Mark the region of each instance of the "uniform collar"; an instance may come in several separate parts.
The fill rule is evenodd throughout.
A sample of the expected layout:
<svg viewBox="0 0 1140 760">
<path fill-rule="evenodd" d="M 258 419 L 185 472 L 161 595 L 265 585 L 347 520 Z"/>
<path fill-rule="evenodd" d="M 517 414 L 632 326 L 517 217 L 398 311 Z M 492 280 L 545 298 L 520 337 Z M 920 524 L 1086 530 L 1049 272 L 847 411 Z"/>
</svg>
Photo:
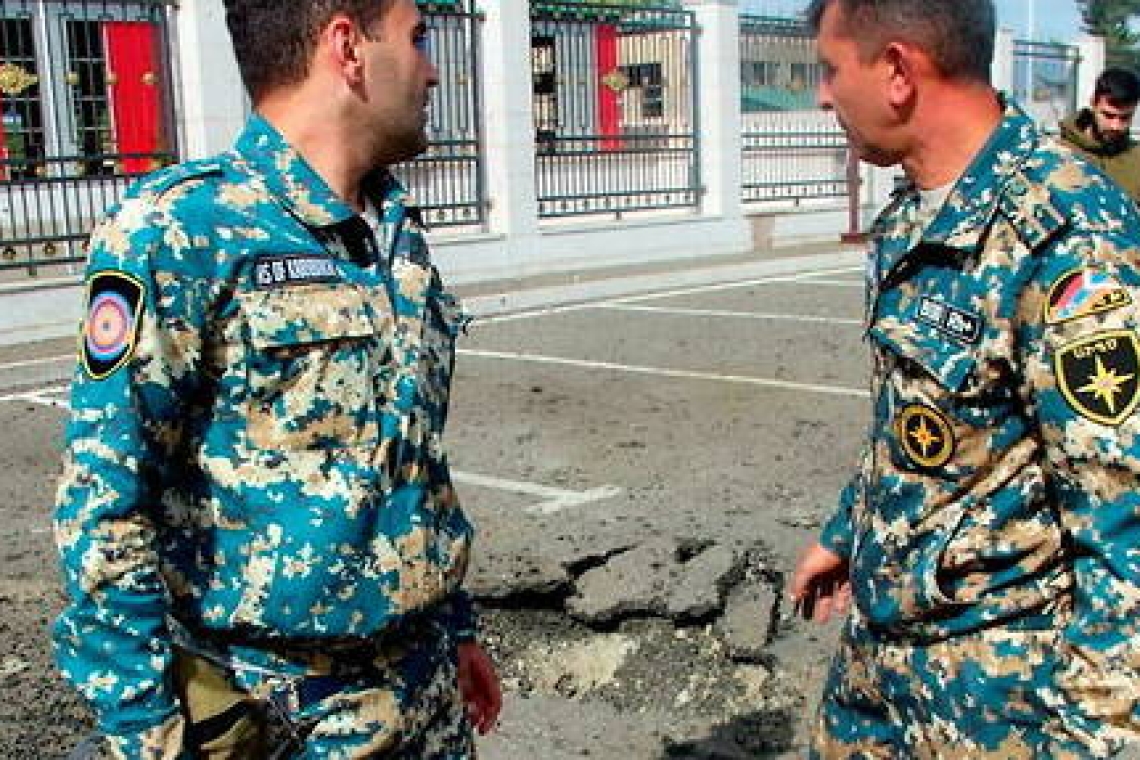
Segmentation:
<svg viewBox="0 0 1140 760">
<path fill-rule="evenodd" d="M 262 180 L 271 194 L 291 213 L 307 226 L 313 228 L 322 228 L 341 224 L 357 217 L 355 210 L 329 188 L 323 179 L 301 155 L 287 142 L 282 134 L 260 115 L 254 114 L 249 119 L 234 148 L 235 152 Z M 363 183 L 364 193 L 373 204 L 382 211 L 394 205 L 402 205 L 407 196 L 406 191 L 385 167 L 381 167 L 367 174 Z"/>
<path fill-rule="evenodd" d="M 1004 112 L 1000 122 L 986 143 L 957 182 L 941 208 L 921 233 L 921 243 L 955 250 L 968 254 L 977 249 L 1002 198 L 1010 190 L 1011 182 L 1015 188 L 1021 184 L 1012 180 L 1021 176 L 1023 167 L 1041 142 L 1040 133 L 1030 118 L 1011 100 L 1003 98 Z"/>
</svg>

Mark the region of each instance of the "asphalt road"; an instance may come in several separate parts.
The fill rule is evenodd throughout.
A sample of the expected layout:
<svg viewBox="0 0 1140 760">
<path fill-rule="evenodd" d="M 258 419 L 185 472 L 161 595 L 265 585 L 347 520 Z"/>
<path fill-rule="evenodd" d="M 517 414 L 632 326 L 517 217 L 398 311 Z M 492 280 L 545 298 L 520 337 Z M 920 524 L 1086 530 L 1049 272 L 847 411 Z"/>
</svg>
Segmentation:
<svg viewBox="0 0 1140 760">
<path fill-rule="evenodd" d="M 861 343 L 862 278 L 856 256 L 849 253 L 827 264 L 815 258 L 793 273 L 734 276 L 731 282 L 655 289 L 635 295 L 588 299 L 573 304 L 498 315 L 476 321 L 461 344 L 448 441 L 461 495 L 481 531 L 473 573 L 510 572 L 511 562 L 549 552 L 573 537 L 694 536 L 727 543 L 747 536 L 763 542 L 784 572 L 830 510 L 852 467 L 868 415 L 866 351 Z M 72 361 L 72 339 L 0 348 L 0 691 L 0 757 L 52 757 L 84 731 L 83 712 L 56 678 L 48 657 L 46 627 L 60 605 L 48 524 L 66 406 L 64 389 Z M 513 700 L 509 694 L 500 732 L 483 742 L 484 757 L 508 760 L 573 757 L 651 758 L 653 722 L 594 705 L 552 698 Z M 810 697 L 814 696 L 834 631 L 816 633 L 801 625 L 786 629 L 774 651 Z"/>
</svg>

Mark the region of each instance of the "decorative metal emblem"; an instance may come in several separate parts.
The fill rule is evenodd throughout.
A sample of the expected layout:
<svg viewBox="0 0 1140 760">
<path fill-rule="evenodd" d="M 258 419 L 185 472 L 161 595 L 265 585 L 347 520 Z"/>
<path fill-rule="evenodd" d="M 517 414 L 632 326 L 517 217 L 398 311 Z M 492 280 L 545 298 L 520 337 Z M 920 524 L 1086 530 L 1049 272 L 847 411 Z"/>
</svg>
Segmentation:
<svg viewBox="0 0 1140 760">
<path fill-rule="evenodd" d="M 0 92 L 6 95 L 17 95 L 37 83 L 39 78 L 18 65 L 10 63 L 2 63 L 0 67 Z"/>
<path fill-rule="evenodd" d="M 618 69 L 614 69 L 601 78 L 602 83 L 615 92 L 620 93 L 629 87 L 630 81 L 628 76 Z"/>
</svg>

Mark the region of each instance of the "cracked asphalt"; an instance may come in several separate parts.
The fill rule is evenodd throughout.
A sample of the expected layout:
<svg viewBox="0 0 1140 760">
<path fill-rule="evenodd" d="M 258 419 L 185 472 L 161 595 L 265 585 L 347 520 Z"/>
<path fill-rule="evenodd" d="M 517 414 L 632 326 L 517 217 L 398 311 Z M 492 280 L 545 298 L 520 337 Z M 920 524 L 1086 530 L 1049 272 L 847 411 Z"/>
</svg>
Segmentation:
<svg viewBox="0 0 1140 760">
<path fill-rule="evenodd" d="M 481 741 L 482 757 L 504 760 L 797 757 L 836 632 L 788 620 L 777 602 L 783 578 L 828 513 L 852 468 L 868 417 L 866 352 L 861 344 L 862 279 L 857 251 L 734 272 L 730 280 L 680 285 L 678 278 L 649 279 L 635 294 L 591 300 L 586 287 L 568 303 L 477 319 L 461 345 L 448 442 L 461 496 L 480 530 L 470 585 L 483 600 L 486 636 L 505 678 L 507 699 L 499 731 Z M 0 349 L 0 608 L 0 757 L 61 757 L 89 728 L 83 709 L 55 675 L 48 653 L 47 626 L 61 604 L 48 526 L 66 409 L 60 389 L 69 371 L 73 340 L 62 339 Z M 728 632 L 728 617 L 745 637 L 753 620 L 767 631 L 744 657 Z M 469 304 L 510 302 L 471 288 Z M 686 584 L 686 613 L 668 592 Z M 704 576 L 683 576 L 700 565 Z"/>
</svg>

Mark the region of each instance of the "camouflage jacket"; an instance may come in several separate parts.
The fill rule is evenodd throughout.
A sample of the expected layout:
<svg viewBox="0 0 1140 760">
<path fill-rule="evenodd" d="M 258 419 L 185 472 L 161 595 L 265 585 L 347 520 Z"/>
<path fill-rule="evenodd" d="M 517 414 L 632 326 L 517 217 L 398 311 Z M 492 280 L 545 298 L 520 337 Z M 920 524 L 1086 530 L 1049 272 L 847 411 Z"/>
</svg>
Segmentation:
<svg viewBox="0 0 1140 760">
<path fill-rule="evenodd" d="M 850 560 L 854 597 L 862 618 L 891 639 L 935 640 L 990 626 L 1058 628 L 1058 680 L 1072 727 L 1102 734 L 1104 725 L 1140 726 L 1140 415 L 1135 414 L 1140 397 L 1140 220 L 1132 203 L 1107 178 L 1039 134 L 1028 118 L 1010 104 L 1000 125 L 936 213 L 922 220 L 915 190 L 902 191 L 875 223 L 875 250 L 870 260 L 866 335 L 873 354 L 873 421 L 859 471 L 840 499 L 840 508 L 823 530 L 822 544 Z"/>
<path fill-rule="evenodd" d="M 429 261 L 416 210 L 406 205 L 406 193 L 385 170 L 368 178 L 364 191 L 379 213 L 373 227 L 338 198 L 269 124 L 255 115 L 232 151 L 216 158 L 179 165 L 141 180 L 91 239 L 87 299 L 55 526 L 69 600 L 53 634 L 63 674 L 92 702 L 103 730 L 129 744 L 178 714 L 169 681 L 171 618 L 193 631 L 324 641 L 374 637 L 413 615 L 438 615 L 460 640 L 474 635 L 471 605 L 462 588 L 472 530 L 454 495 L 442 443 L 457 334 L 465 318 Z"/>
</svg>

